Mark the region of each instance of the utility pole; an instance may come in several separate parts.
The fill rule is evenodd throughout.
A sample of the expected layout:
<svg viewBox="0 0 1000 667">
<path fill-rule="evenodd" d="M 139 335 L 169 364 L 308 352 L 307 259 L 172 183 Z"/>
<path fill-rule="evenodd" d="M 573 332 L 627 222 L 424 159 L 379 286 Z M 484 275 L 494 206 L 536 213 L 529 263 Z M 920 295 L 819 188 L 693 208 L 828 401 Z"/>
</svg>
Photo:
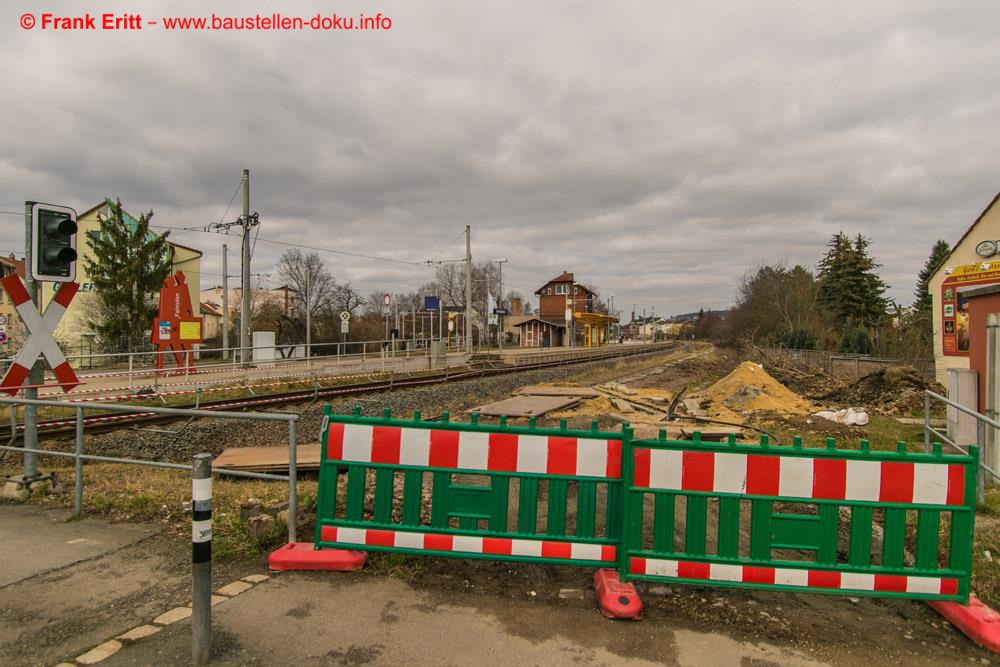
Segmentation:
<svg viewBox="0 0 1000 667">
<path fill-rule="evenodd" d="M 466 352 L 471 353 L 472 349 L 471 327 L 472 305 L 472 267 L 471 244 L 471 228 L 468 224 L 465 229 L 466 235 L 466 261 L 465 276 L 466 282 L 464 330 Z"/>
<path fill-rule="evenodd" d="M 610 296 L 609 312 L 608 315 L 613 318 L 615 317 L 614 306 L 614 299 L 615 295 L 613 292 Z M 609 335 L 611 335 L 612 327 L 613 326 L 609 326 Z M 614 325 L 614 322 L 610 323 Z"/>
<path fill-rule="evenodd" d="M 310 290 L 310 276 L 311 270 L 307 261 L 305 275 L 305 309 L 306 331 L 306 348 L 305 352 L 307 360 L 307 368 L 311 363 L 311 323 Z"/>
<path fill-rule="evenodd" d="M 222 251 L 223 289 L 222 298 L 223 318 L 222 341 L 223 352 L 222 359 L 229 359 L 229 314 L 228 291 L 228 276 L 227 261 L 228 251 L 227 244 L 222 244 Z"/>
<path fill-rule="evenodd" d="M 250 249 L 250 231 L 259 224 L 259 217 L 257 213 L 250 214 L 249 197 L 249 169 L 244 169 L 242 174 L 243 196 L 243 213 L 237 221 L 214 223 L 208 227 L 212 230 L 228 230 L 232 227 L 237 226 L 242 227 L 241 288 L 242 293 L 240 315 L 240 334 L 239 339 L 241 364 L 245 366 L 250 363 L 250 342 L 249 338 L 250 324 Z M 225 245 L 224 247 L 224 268 L 225 266 Z M 224 280 L 224 287 L 228 283 Z"/>
<path fill-rule="evenodd" d="M 249 221 L 250 217 L 250 184 L 249 169 L 243 169 L 243 212 L 242 267 L 241 271 L 242 289 L 241 320 L 240 344 L 241 348 L 241 362 L 245 367 L 250 361 L 249 347 L 250 311 L 250 229 Z"/>
</svg>

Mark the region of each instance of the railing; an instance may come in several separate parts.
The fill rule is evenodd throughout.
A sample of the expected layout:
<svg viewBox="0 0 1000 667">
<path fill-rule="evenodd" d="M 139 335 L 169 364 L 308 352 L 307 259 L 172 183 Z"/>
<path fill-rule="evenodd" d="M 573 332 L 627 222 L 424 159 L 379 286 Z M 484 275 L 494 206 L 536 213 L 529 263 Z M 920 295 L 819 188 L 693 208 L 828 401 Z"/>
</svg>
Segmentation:
<svg viewBox="0 0 1000 667">
<path fill-rule="evenodd" d="M 949 407 L 973 417 L 977 420 L 977 432 L 975 444 L 978 448 L 981 457 L 988 451 L 986 447 L 988 440 L 986 434 L 986 426 L 996 429 L 1000 429 L 1000 423 L 967 407 L 929 390 L 925 390 L 924 401 L 925 405 L 924 416 L 924 448 L 927 453 L 931 450 L 931 435 L 937 437 L 942 442 L 964 453 L 969 450 L 965 447 L 951 439 L 945 434 L 932 427 L 931 422 L 931 406 L 932 400 L 940 401 Z M 980 504 L 985 500 L 985 475 L 989 474 L 995 480 L 1000 481 L 1000 475 L 980 459 L 977 477 L 977 497 Z"/>
<path fill-rule="evenodd" d="M 323 359 L 379 359 L 386 355 L 396 357 L 429 356 L 431 343 L 445 341 L 447 352 L 464 352 L 464 345 L 460 339 L 454 337 L 450 340 L 435 338 L 406 338 L 335 342 L 274 344 L 266 346 L 248 347 L 249 356 L 260 349 L 275 352 L 275 359 L 256 360 L 249 358 L 244 361 L 239 358 L 243 348 L 237 346 L 212 348 L 200 347 L 191 351 L 198 360 L 210 362 L 195 365 L 194 369 L 200 370 L 212 368 L 240 367 L 246 364 L 261 363 L 300 363 L 304 365 Z M 166 362 L 165 366 L 172 366 L 174 351 L 169 350 L 163 351 L 150 349 L 130 352 L 109 353 L 71 354 L 66 355 L 76 369 L 81 371 L 90 370 L 112 371 L 124 376 L 152 376 L 157 374 L 156 363 L 159 356 Z M 0 358 L 0 372 L 4 371 L 13 360 L 13 356 Z M 300 352 L 303 356 L 293 357 L 280 357 L 282 353 L 295 354 Z M 166 371 L 185 370 L 167 367 Z"/>
<path fill-rule="evenodd" d="M 114 404 L 88 405 L 77 404 L 73 406 L 76 416 L 75 449 L 73 453 L 3 445 L 0 450 L 39 455 L 72 458 L 75 464 L 74 512 L 76 517 L 82 514 L 84 480 L 83 475 L 83 461 L 136 465 L 167 469 L 191 471 L 193 466 L 185 464 L 84 454 L 84 410 L 95 410 L 108 412 L 154 414 L 192 418 L 205 417 L 253 421 L 285 421 L 288 425 L 289 475 L 283 475 L 240 471 L 223 468 L 212 468 L 213 474 L 273 481 L 284 481 L 288 483 L 288 540 L 293 543 L 297 538 L 297 436 L 296 431 L 299 415 L 290 413 L 252 412 L 232 412 L 156 407 L 137 407 Z M 12 398 L 0 398 L 0 405 L 30 405 L 63 408 L 71 407 L 59 401 Z"/>
</svg>

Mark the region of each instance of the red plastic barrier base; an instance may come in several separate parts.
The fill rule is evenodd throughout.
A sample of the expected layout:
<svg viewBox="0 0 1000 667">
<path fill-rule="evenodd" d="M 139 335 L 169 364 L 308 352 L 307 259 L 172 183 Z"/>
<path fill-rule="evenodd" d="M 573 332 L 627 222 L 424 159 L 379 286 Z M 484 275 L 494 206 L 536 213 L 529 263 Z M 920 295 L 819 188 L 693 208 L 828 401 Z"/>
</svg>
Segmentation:
<svg viewBox="0 0 1000 667">
<path fill-rule="evenodd" d="M 1000 614 L 980 601 L 975 595 L 971 595 L 968 607 L 955 602 L 943 601 L 929 601 L 928 604 L 966 635 L 982 646 L 995 653 L 1000 653 Z"/>
<path fill-rule="evenodd" d="M 643 608 L 642 602 L 634 585 L 628 582 L 621 582 L 617 571 L 612 569 L 599 569 L 594 576 L 594 583 L 601 612 L 606 617 L 612 619 L 620 619 L 641 620 Z"/>
<path fill-rule="evenodd" d="M 313 543 L 296 542 L 287 544 L 271 553 L 269 559 L 269 569 L 275 571 L 355 571 L 360 569 L 365 565 L 367 558 L 367 553 L 359 551 L 338 549 L 314 549 Z"/>
</svg>

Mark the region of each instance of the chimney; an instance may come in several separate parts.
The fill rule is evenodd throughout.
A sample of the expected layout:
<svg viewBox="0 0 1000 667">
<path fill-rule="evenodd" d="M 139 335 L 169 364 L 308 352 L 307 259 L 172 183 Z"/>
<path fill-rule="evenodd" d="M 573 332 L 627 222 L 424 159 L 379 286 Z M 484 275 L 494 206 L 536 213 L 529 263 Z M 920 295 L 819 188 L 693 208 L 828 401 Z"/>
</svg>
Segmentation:
<svg viewBox="0 0 1000 667">
<path fill-rule="evenodd" d="M 521 298 L 517 297 L 513 297 L 510 304 L 511 306 L 511 310 L 510 314 L 513 316 L 520 316 L 521 314 L 522 303 Z"/>
</svg>

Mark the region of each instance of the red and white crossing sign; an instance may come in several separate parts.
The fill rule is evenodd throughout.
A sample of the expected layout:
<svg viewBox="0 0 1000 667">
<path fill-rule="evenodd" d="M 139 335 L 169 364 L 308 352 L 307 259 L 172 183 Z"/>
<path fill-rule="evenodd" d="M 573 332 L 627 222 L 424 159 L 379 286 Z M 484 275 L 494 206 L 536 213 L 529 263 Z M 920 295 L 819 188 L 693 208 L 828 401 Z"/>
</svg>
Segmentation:
<svg viewBox="0 0 1000 667">
<path fill-rule="evenodd" d="M 15 273 L 0 280 L 0 284 L 9 295 L 30 335 L 26 340 L 0 383 L 0 391 L 13 395 L 19 391 L 38 357 L 44 355 L 65 393 L 81 383 L 56 343 L 53 334 L 56 326 L 72 300 L 79 286 L 76 282 L 63 282 L 42 315 L 34 305 L 20 277 Z"/>
</svg>

